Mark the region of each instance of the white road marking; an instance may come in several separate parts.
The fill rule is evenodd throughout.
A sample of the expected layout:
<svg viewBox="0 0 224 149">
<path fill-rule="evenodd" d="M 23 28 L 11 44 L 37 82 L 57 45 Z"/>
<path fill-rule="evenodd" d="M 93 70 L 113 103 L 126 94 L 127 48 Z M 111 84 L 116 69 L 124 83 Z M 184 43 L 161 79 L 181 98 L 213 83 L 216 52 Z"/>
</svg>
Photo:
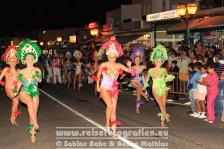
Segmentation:
<svg viewBox="0 0 224 149">
<path fill-rule="evenodd" d="M 92 120 L 79 112 L 73 109 L 59 100 L 49 94 L 41 89 L 40 90 L 41 92 L 50 98 L 66 108 L 77 115 L 81 117 L 87 121 L 105 131 L 106 131 L 105 127 Z M 125 139 L 125 138 L 118 135 L 117 134 L 117 138 L 122 141 L 129 145 L 130 146 L 136 149 L 144 149 L 142 148 L 129 140 Z"/>
</svg>

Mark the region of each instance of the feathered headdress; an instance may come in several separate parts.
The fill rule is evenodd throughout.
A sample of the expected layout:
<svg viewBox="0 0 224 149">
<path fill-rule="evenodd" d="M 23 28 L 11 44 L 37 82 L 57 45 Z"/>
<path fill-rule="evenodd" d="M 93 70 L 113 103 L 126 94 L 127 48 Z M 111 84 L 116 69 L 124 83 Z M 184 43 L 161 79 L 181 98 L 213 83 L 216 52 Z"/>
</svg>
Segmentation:
<svg viewBox="0 0 224 149">
<path fill-rule="evenodd" d="M 91 58 L 94 60 L 98 57 L 99 59 L 101 57 L 101 53 L 100 55 L 98 50 L 93 50 Z"/>
<path fill-rule="evenodd" d="M 8 65 L 8 61 L 10 57 L 11 58 L 14 57 L 18 59 L 18 53 L 17 55 L 18 48 L 15 46 L 9 46 L 6 50 L 4 54 L 4 60 Z"/>
<path fill-rule="evenodd" d="M 124 53 L 122 49 L 121 44 L 114 38 L 116 37 L 111 37 L 111 39 L 107 41 L 102 45 L 102 49 L 105 50 L 106 50 L 106 55 L 107 55 L 112 52 L 116 54 L 118 57 L 123 55 Z"/>
<path fill-rule="evenodd" d="M 67 58 L 71 58 L 72 56 L 71 52 L 69 51 L 68 50 L 65 54 L 66 59 Z"/>
<path fill-rule="evenodd" d="M 32 55 L 34 58 L 35 64 L 38 60 L 38 56 L 39 57 L 41 53 L 41 49 L 39 47 L 36 43 L 32 42 L 28 39 L 26 39 L 26 41 L 25 39 L 19 47 L 18 54 L 19 59 L 23 62 L 25 61 L 27 55 Z"/>
<path fill-rule="evenodd" d="M 144 56 L 144 52 L 143 48 L 139 47 L 135 47 L 132 52 L 130 57 L 133 61 L 136 57 L 138 57 L 142 60 Z"/>
<path fill-rule="evenodd" d="M 160 58 L 164 61 L 166 61 L 168 59 L 167 52 L 166 48 L 162 45 L 160 44 L 158 44 L 155 48 L 154 47 L 150 57 L 150 60 L 153 61 L 158 60 L 156 59 Z"/>
<path fill-rule="evenodd" d="M 77 58 L 75 57 L 80 57 L 81 58 L 82 57 L 82 53 L 78 50 L 75 50 L 73 54 L 74 57 Z"/>
<path fill-rule="evenodd" d="M 71 52 L 69 51 L 67 51 L 65 55 L 71 55 Z"/>
</svg>

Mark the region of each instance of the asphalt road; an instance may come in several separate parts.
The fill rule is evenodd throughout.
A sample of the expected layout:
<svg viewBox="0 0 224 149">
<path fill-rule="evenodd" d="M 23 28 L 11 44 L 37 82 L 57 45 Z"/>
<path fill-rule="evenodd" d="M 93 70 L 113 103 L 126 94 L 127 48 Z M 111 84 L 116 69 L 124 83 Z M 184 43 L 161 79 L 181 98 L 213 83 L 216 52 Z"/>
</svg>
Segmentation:
<svg viewBox="0 0 224 149">
<path fill-rule="evenodd" d="M 141 109 L 141 113 L 135 113 L 135 97 L 129 92 L 121 92 L 119 97 L 117 111 L 117 119 L 123 124 L 118 129 L 119 134 L 118 139 L 114 139 L 110 136 L 104 134 L 101 136 L 95 133 L 101 133 L 105 123 L 105 104 L 94 95 L 94 86 L 86 84 L 82 87 L 80 92 L 69 89 L 62 85 L 57 85 L 43 84 L 40 99 L 40 107 L 38 115 L 38 121 L 41 129 L 37 136 L 37 144 L 30 144 L 30 136 L 26 129 L 29 120 L 26 106 L 21 103 L 19 107 L 22 112 L 21 116 L 16 119 L 19 124 L 19 127 L 11 125 L 9 121 L 11 104 L 9 100 L 7 99 L 4 91 L 0 91 L 1 100 L 0 101 L 0 149 L 49 149 L 82 148 L 148 148 L 191 149 L 220 149 L 224 148 L 224 125 L 219 122 L 219 118 L 216 119 L 215 123 L 211 124 L 205 122 L 201 119 L 197 119 L 189 116 L 187 112 L 189 111 L 189 106 L 185 106 L 173 103 L 169 103 L 167 106 L 167 111 L 171 116 L 172 126 L 161 128 L 160 125 L 160 121 L 157 115 L 159 111 L 158 107 L 154 101 L 150 100 L 149 103 L 145 102 Z M 126 137 L 128 131 L 128 137 Z"/>
</svg>

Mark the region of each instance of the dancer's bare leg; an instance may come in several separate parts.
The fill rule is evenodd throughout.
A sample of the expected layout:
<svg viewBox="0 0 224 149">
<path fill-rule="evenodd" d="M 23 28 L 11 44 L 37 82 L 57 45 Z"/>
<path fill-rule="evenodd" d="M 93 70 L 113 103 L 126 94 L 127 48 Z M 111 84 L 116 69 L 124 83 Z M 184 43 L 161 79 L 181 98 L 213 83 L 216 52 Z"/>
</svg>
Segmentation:
<svg viewBox="0 0 224 149">
<path fill-rule="evenodd" d="M 39 106 L 39 99 L 34 102 L 32 98 L 28 94 L 24 92 L 20 92 L 19 97 L 21 101 L 27 105 L 28 111 L 30 118 L 30 125 L 34 125 L 34 127 L 30 130 L 31 136 L 31 142 L 34 143 L 36 142 L 35 132 L 36 131 L 34 130 L 39 128 L 39 126 L 37 122 L 37 106 Z"/>
<path fill-rule="evenodd" d="M 166 106 L 167 99 L 168 93 L 168 91 L 164 91 L 162 95 L 162 104 L 163 102 L 162 106 L 163 104 L 163 108 L 165 111 L 166 115 L 163 115 L 166 121 L 170 126 L 171 124 L 171 123 L 167 113 Z"/>
<path fill-rule="evenodd" d="M 68 72 L 68 89 L 70 87 L 71 79 L 71 72 Z"/>
<path fill-rule="evenodd" d="M 117 104 L 118 96 L 114 97 L 112 99 L 112 109 L 111 118 L 111 122 L 116 121 L 116 114 Z M 116 138 L 116 124 L 114 124 L 110 127 L 112 127 L 112 137 L 115 138 Z"/>
<path fill-rule="evenodd" d="M 21 101 L 27 105 L 28 111 L 30 118 L 30 122 L 33 122 L 30 124 L 33 124 L 35 128 L 39 128 L 39 126 L 37 122 L 37 117 L 35 108 L 33 100 L 28 94 L 24 92 L 20 92 L 19 97 Z"/>
<path fill-rule="evenodd" d="M 76 83 L 77 75 L 75 72 L 74 76 L 73 87 L 74 91 L 76 87 Z"/>
<path fill-rule="evenodd" d="M 13 93 L 12 89 L 5 89 L 8 97 L 12 100 L 12 106 L 10 120 L 11 124 L 16 125 L 17 125 L 16 121 L 16 117 L 15 113 L 18 109 L 19 101 L 19 97 L 18 96 L 12 99 L 13 95 Z"/>
<path fill-rule="evenodd" d="M 147 96 L 142 92 L 142 88 L 137 82 L 133 81 L 131 81 L 131 84 L 136 90 L 137 91 L 141 94 L 140 95 L 144 97 L 147 102 L 148 100 L 148 96 Z M 140 99 L 139 98 L 139 100 L 140 100 Z"/>
<path fill-rule="evenodd" d="M 109 91 L 103 88 L 100 89 L 100 93 L 102 97 L 102 98 L 106 104 L 107 108 L 106 106 L 106 128 L 109 133 L 110 131 L 110 125 L 111 117 L 113 109 L 113 107 L 110 93 Z"/>
<path fill-rule="evenodd" d="M 164 105 L 162 104 L 164 104 L 162 98 L 163 97 L 160 97 L 157 93 L 157 89 L 152 89 L 152 92 L 154 97 L 157 102 L 157 103 L 159 106 L 160 110 L 163 115 L 161 118 L 161 124 L 163 127 L 165 118 L 164 116 L 167 116 L 166 109 L 164 109 Z"/>
<path fill-rule="evenodd" d="M 81 86 L 82 77 L 82 73 L 79 73 L 79 74 L 78 78 L 79 76 L 78 80 L 79 82 L 78 86 L 78 90 L 80 90 Z"/>
<path fill-rule="evenodd" d="M 66 69 L 63 74 L 64 74 L 63 76 L 64 80 L 63 78 L 64 84 L 65 86 L 66 84 L 67 74 Z"/>
</svg>

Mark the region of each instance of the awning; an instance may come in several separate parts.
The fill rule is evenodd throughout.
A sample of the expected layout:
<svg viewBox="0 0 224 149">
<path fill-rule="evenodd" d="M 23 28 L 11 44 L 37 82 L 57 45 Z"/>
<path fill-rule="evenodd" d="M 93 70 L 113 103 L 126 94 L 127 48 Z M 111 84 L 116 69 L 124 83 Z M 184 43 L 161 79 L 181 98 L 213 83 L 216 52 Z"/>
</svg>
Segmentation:
<svg viewBox="0 0 224 149">
<path fill-rule="evenodd" d="M 203 29 L 203 30 L 205 29 L 209 30 L 213 29 L 224 28 L 224 16 L 214 16 L 212 17 L 207 17 L 201 18 L 190 20 L 189 21 L 188 28 L 189 28 L 191 32 Z M 167 30 L 167 33 L 183 33 L 185 32 L 187 28 L 186 26 L 186 22 L 184 20 L 182 21 L 176 25 L 171 28 Z"/>
<path fill-rule="evenodd" d="M 174 26 L 167 30 L 168 33 L 182 33 L 186 32 L 187 26 L 186 25 L 186 21 L 182 20 L 182 21 Z M 192 27 L 198 23 L 199 21 L 200 23 L 200 19 L 192 19 L 194 20 L 189 20 L 188 23 L 188 28 L 191 29 L 191 27 Z"/>
<path fill-rule="evenodd" d="M 199 22 L 192 27 L 191 26 L 191 30 L 205 29 L 208 28 L 206 29 L 210 28 L 208 29 L 220 28 L 224 28 L 224 16 L 215 16 L 213 17 L 206 17 L 204 18 Z"/>
</svg>

